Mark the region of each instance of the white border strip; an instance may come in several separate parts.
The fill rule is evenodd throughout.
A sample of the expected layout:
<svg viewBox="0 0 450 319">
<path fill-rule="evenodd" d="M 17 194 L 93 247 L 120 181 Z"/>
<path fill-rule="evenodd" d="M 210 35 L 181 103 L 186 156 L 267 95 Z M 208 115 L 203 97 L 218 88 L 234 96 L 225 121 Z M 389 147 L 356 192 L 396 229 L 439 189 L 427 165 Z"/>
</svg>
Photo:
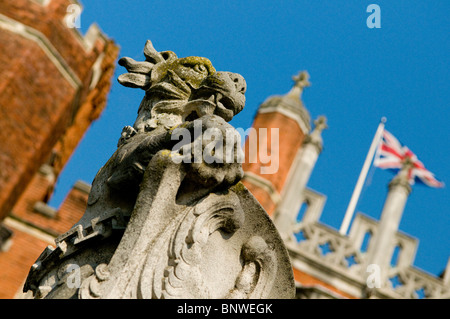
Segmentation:
<svg viewBox="0 0 450 319">
<path fill-rule="evenodd" d="M 26 224 L 10 217 L 6 217 L 3 222 L 6 226 L 10 227 L 13 231 L 16 230 L 20 231 L 35 237 L 36 238 L 43 241 L 47 242 L 48 244 L 55 245 L 55 237 L 48 234 L 42 231 L 35 227 Z M 10 238 L 14 241 L 13 237 Z"/>
<path fill-rule="evenodd" d="M 42 33 L 36 30 L 9 18 L 2 14 L 0 14 L 0 28 L 7 30 L 20 35 L 24 37 L 37 43 L 57 68 L 60 72 L 73 87 L 77 89 L 81 87 L 81 81 L 71 68 L 67 64 L 66 62 L 55 48 Z"/>
<path fill-rule="evenodd" d="M 309 129 L 306 126 L 301 116 L 291 111 L 277 105 L 277 106 L 266 107 L 258 110 L 258 113 L 268 113 L 277 112 L 282 114 L 296 121 L 301 129 L 305 135 L 305 136 L 309 133 Z"/>
</svg>

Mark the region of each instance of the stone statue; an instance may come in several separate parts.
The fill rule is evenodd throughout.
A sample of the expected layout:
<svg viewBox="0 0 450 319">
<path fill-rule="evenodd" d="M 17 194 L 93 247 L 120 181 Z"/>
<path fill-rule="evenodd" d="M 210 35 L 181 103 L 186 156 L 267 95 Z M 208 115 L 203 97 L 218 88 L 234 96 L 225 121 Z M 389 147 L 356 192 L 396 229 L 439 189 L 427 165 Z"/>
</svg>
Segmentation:
<svg viewBox="0 0 450 319">
<path fill-rule="evenodd" d="M 97 174 L 93 182 L 85 214 L 70 230 L 56 239 L 56 248 L 47 247 L 32 267 L 23 290 L 30 291 L 37 298 L 294 298 L 294 284 L 292 269 L 287 252 L 269 216 L 239 180 L 244 176 L 241 164 L 242 154 L 239 135 L 228 122 L 244 108 L 246 84 L 242 75 L 229 72 L 216 72 L 209 59 L 198 57 L 178 58 L 173 51 L 158 52 L 148 40 L 144 49 L 145 61 L 137 62 L 130 58 L 123 58 L 118 62 L 129 71 L 117 78 L 124 86 L 143 89 L 145 93 L 134 125 L 123 128 L 116 151 Z"/>
</svg>

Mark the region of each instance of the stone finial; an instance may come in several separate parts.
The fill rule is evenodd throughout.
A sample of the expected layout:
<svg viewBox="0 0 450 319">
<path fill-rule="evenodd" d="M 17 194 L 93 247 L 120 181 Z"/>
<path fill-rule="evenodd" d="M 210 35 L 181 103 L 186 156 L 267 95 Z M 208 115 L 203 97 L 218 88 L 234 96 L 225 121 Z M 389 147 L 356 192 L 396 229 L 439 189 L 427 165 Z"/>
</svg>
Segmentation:
<svg viewBox="0 0 450 319">
<path fill-rule="evenodd" d="M 301 96 L 304 88 L 310 86 L 308 71 L 303 71 L 292 77 L 294 83 L 291 89 L 287 93 L 268 97 L 265 102 L 260 105 L 258 112 L 259 114 L 264 113 L 278 112 L 296 121 L 304 134 L 310 133 L 311 127 L 311 116 L 301 100 Z"/>
<path fill-rule="evenodd" d="M 305 88 L 303 87 L 308 87 L 312 84 L 309 81 L 309 73 L 306 71 L 301 71 L 298 75 L 294 76 L 293 79 L 295 82 L 295 86 L 299 87 L 301 89 Z"/>
<path fill-rule="evenodd" d="M 319 153 L 322 151 L 323 147 L 322 131 L 328 128 L 327 122 L 327 118 L 324 116 L 320 116 L 315 120 L 314 121 L 315 127 L 313 131 L 305 138 L 304 144 L 308 144 L 306 143 L 312 144 L 316 147 Z"/>
<path fill-rule="evenodd" d="M 294 98 L 300 99 L 304 88 L 307 87 L 311 86 L 311 84 L 309 81 L 310 76 L 308 72 L 306 71 L 302 71 L 297 75 L 292 77 L 293 81 L 294 81 L 294 85 L 288 94 L 290 96 Z"/>
<path fill-rule="evenodd" d="M 315 132 L 318 132 L 315 134 L 321 134 L 321 133 L 323 130 L 328 128 L 327 123 L 327 118 L 324 116 L 319 116 L 315 121 L 314 119 L 315 128 L 312 134 Z"/>
</svg>

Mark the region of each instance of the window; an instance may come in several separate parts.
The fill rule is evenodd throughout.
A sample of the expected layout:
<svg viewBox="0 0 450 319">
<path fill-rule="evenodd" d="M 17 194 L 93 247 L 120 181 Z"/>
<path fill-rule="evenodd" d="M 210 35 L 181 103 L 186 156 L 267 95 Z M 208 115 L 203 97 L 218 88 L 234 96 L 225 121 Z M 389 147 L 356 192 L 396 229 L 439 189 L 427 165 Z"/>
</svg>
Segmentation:
<svg viewBox="0 0 450 319">
<path fill-rule="evenodd" d="M 296 220 L 297 222 L 301 222 L 303 219 L 305 214 L 308 209 L 309 205 L 310 204 L 308 200 L 304 200 L 302 204 L 297 215 Z"/>
<path fill-rule="evenodd" d="M 11 242 L 11 238 L 13 234 L 12 230 L 1 224 L 0 225 L 0 252 L 8 250 Z"/>
<path fill-rule="evenodd" d="M 401 251 L 402 248 L 400 244 L 397 244 L 394 249 L 391 259 L 391 261 L 390 263 L 392 267 L 396 267 L 398 264 L 399 258 Z"/>
<path fill-rule="evenodd" d="M 365 234 L 360 248 L 360 251 L 364 253 L 367 252 L 371 238 L 372 238 L 372 233 L 369 229 Z"/>
</svg>

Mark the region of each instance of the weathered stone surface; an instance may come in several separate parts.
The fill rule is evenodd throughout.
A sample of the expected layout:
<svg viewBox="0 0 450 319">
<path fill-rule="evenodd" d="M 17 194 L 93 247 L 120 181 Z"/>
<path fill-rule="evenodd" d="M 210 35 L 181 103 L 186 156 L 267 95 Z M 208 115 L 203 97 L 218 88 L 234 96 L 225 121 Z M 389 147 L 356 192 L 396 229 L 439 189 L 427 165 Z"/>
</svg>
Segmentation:
<svg viewBox="0 0 450 319">
<path fill-rule="evenodd" d="M 126 57 L 119 62 L 130 72 L 119 77 L 119 82 L 126 86 L 144 89 L 145 93 L 134 125 L 125 127 L 119 140 L 117 150 L 99 171 L 93 182 L 85 214 L 73 228 L 56 240 L 56 248 L 47 248 L 33 265 L 23 290 L 32 290 L 36 298 L 290 298 L 294 297 L 294 282 L 289 257 L 281 239 L 269 216 L 239 180 L 244 176 L 240 161 L 243 156 L 237 133 L 228 122 L 244 107 L 246 84 L 242 76 L 229 72 L 216 72 L 209 59 L 197 57 L 178 58 L 172 51 L 157 52 L 149 40 L 144 48 L 145 62 L 138 62 Z M 219 141 L 224 149 L 209 147 Z"/>
</svg>

